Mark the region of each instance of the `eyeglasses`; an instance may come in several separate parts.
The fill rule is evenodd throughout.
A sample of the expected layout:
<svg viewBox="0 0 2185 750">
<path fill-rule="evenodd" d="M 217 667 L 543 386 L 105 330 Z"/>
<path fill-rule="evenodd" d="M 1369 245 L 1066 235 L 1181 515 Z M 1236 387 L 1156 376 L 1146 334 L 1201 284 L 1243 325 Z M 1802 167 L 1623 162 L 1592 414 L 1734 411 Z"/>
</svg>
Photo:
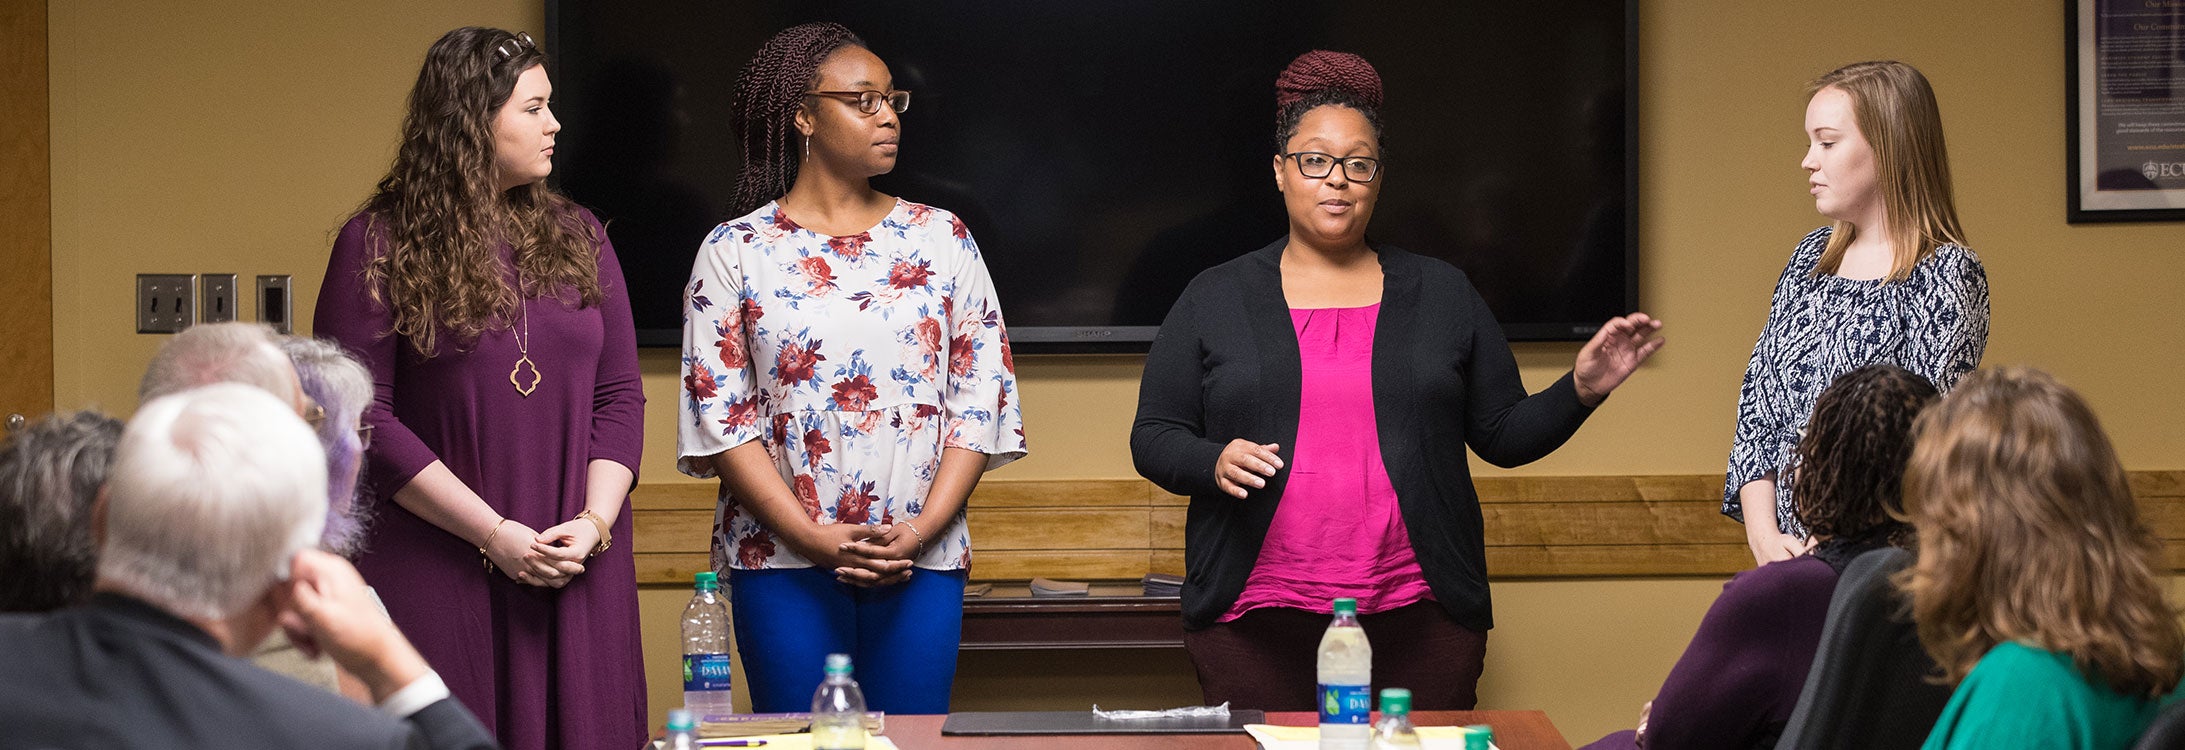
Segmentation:
<svg viewBox="0 0 2185 750">
<path fill-rule="evenodd" d="M 367 450 L 371 447 L 374 427 L 371 423 L 365 423 L 360 425 L 355 429 L 359 444 L 359 450 Z"/>
<path fill-rule="evenodd" d="M 910 103 L 911 91 L 894 91 L 884 92 L 872 90 L 862 91 L 817 91 L 805 92 L 805 96 L 820 96 L 853 101 L 860 112 L 866 115 L 877 114 L 883 102 L 898 114 L 906 112 Z"/>
<path fill-rule="evenodd" d="M 507 59 L 527 50 L 535 50 L 536 46 L 532 38 L 525 32 L 516 32 L 514 37 L 501 42 L 494 47 L 494 52 L 502 59 Z"/>
<path fill-rule="evenodd" d="M 1301 175 L 1310 179 L 1323 179 L 1329 177 L 1339 163 L 1342 167 L 1346 178 L 1352 181 L 1363 183 L 1371 182 L 1378 174 L 1379 160 L 1369 156 L 1338 157 L 1324 152 L 1308 152 L 1282 153 L 1283 158 L 1294 159 Z"/>
<path fill-rule="evenodd" d="M 322 425 L 327 418 L 328 414 L 324 407 L 317 402 L 313 401 L 306 405 L 301 415 L 304 421 L 315 430 Z"/>
</svg>

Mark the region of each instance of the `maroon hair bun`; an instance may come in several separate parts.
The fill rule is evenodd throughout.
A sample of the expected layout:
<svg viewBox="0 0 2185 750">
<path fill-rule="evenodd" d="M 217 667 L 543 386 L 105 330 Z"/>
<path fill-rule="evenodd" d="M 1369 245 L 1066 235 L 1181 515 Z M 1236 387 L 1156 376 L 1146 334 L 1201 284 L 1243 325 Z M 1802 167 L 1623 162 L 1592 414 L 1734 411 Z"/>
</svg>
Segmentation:
<svg viewBox="0 0 2185 750">
<path fill-rule="evenodd" d="M 1345 93 L 1372 107 L 1379 108 L 1383 102 L 1382 82 L 1375 68 L 1363 58 L 1354 54 L 1315 49 L 1297 57 L 1279 75 L 1276 82 L 1278 108 L 1290 106 L 1316 91 L 1332 89 Z"/>
</svg>

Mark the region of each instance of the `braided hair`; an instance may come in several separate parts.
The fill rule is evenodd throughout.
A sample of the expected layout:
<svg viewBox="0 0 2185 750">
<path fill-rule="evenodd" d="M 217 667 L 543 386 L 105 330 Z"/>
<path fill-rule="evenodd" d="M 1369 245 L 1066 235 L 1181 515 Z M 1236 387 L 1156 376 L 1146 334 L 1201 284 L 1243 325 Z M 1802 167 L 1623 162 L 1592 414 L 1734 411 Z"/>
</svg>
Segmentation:
<svg viewBox="0 0 2185 750">
<path fill-rule="evenodd" d="M 1838 376 L 1818 399 L 1805 434 L 1797 446 L 1798 468 L 1792 482 L 1796 516 L 1816 536 L 1859 538 L 1887 535 L 1895 543 L 1903 530 L 1903 475 L 1913 447 L 1913 424 L 1920 411 L 1939 397 L 1936 388 L 1924 377 L 1893 365 L 1875 364 Z"/>
<path fill-rule="evenodd" d="M 800 162 L 793 119 L 822 62 L 835 51 L 846 46 L 865 47 L 864 42 L 846 27 L 832 22 L 812 22 L 784 29 L 768 39 L 738 75 L 730 104 L 731 123 L 740 144 L 743 164 L 735 184 L 731 214 L 738 217 L 786 194 L 798 174 Z"/>
<path fill-rule="evenodd" d="M 1383 127 L 1378 111 L 1383 102 L 1382 82 L 1375 68 L 1363 58 L 1354 54 L 1321 50 L 1314 50 L 1299 56 L 1279 74 L 1276 82 L 1277 124 L 1275 147 L 1277 154 L 1286 151 L 1289 140 L 1294 137 L 1304 115 L 1317 107 L 1331 105 L 1346 107 L 1362 114 L 1372 128 L 1377 147 L 1383 139 Z"/>
</svg>

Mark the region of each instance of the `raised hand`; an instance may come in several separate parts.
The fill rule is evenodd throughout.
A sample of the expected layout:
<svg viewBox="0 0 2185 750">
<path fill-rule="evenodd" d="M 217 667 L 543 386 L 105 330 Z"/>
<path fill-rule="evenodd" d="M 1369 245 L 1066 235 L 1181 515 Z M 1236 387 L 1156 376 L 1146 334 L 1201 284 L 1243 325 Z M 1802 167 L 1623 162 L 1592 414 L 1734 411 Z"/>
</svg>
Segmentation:
<svg viewBox="0 0 2185 750">
<path fill-rule="evenodd" d="M 1602 326 L 1579 352 L 1573 370 L 1575 384 L 1581 401 L 1590 407 L 1597 406 L 1659 348 L 1666 340 L 1653 336 L 1662 328 L 1662 322 L 1640 312 L 1611 319 Z"/>
</svg>

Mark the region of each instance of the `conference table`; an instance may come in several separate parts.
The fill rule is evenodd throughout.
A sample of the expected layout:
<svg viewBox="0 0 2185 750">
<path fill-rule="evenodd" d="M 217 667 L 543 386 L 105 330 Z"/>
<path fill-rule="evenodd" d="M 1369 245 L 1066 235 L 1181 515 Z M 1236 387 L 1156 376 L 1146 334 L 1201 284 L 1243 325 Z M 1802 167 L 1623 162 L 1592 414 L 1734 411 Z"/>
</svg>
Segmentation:
<svg viewBox="0 0 2185 750">
<path fill-rule="evenodd" d="M 972 736 L 942 736 L 941 731 L 946 715 L 890 715 L 885 718 L 885 736 L 903 750 L 977 750 L 1036 747 L 1045 750 L 1105 749 L 1114 750 L 1165 750 L 1186 748 L 1216 750 L 1252 750 L 1258 746 L 1247 734 L 1236 734 Z M 1422 725 L 1489 725 L 1494 729 L 1496 745 L 1505 750 L 1570 750 L 1570 746 L 1542 711 L 1489 710 L 1485 711 L 1416 711 L 1415 723 Z M 1268 714 L 1268 724 L 1307 726 L 1317 724 L 1317 714 L 1310 712 L 1278 712 Z"/>
</svg>

